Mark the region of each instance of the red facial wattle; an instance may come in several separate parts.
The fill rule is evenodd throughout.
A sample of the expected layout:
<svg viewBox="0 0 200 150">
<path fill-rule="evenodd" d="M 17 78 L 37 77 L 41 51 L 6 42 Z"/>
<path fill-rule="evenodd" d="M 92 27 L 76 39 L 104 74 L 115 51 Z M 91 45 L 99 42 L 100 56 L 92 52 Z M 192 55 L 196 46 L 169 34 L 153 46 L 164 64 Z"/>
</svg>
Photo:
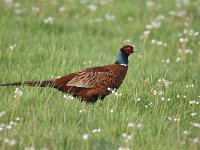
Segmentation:
<svg viewBox="0 0 200 150">
<path fill-rule="evenodd" d="M 126 49 L 125 47 L 125 52 L 128 56 L 133 53 L 133 48 L 129 47 L 128 47 Z"/>
</svg>

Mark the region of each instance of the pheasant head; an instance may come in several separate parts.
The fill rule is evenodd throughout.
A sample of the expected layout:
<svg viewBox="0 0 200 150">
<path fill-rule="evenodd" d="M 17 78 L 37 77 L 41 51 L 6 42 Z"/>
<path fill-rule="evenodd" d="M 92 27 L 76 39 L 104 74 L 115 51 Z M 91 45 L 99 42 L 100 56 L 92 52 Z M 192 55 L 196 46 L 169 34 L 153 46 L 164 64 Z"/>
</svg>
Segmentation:
<svg viewBox="0 0 200 150">
<path fill-rule="evenodd" d="M 137 51 L 134 46 L 130 45 L 124 45 L 120 50 L 120 51 L 117 57 L 115 64 L 118 64 L 124 66 L 128 66 L 128 59 L 129 55 L 135 52 L 137 52 Z"/>
</svg>

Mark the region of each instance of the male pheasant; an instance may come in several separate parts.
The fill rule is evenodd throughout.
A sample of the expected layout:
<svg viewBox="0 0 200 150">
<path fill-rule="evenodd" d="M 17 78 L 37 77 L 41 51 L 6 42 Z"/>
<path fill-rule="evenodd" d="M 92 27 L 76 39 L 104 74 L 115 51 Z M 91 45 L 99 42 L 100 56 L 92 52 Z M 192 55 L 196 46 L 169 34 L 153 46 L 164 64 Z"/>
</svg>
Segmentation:
<svg viewBox="0 0 200 150">
<path fill-rule="evenodd" d="M 84 70 L 73 73 L 56 79 L 50 80 L 38 81 L 34 81 L 18 82 L 12 83 L 0 84 L 0 86 L 29 86 L 50 87 L 55 88 L 59 90 L 60 91 L 70 94 L 74 97 L 81 99 L 82 101 L 91 102 L 95 102 L 99 99 L 104 99 L 110 92 L 109 88 L 112 89 L 118 89 L 119 87 L 122 83 L 126 75 L 128 68 L 128 59 L 129 55 L 136 51 L 133 46 L 129 45 L 124 45 L 120 50 L 120 51 L 114 64 L 104 66 L 89 68 L 84 69 Z"/>
</svg>

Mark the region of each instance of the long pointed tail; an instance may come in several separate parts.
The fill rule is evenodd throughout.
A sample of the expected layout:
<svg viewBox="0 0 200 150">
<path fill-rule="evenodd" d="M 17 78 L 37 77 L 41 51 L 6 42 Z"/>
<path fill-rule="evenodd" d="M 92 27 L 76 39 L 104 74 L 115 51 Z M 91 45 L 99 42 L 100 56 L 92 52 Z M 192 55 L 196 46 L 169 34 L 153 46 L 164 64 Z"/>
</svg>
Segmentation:
<svg viewBox="0 0 200 150">
<path fill-rule="evenodd" d="M 19 82 L 10 83 L 0 84 L 0 86 L 32 86 L 47 87 L 54 87 L 54 80 L 46 80 L 42 81 L 33 81 Z"/>
</svg>

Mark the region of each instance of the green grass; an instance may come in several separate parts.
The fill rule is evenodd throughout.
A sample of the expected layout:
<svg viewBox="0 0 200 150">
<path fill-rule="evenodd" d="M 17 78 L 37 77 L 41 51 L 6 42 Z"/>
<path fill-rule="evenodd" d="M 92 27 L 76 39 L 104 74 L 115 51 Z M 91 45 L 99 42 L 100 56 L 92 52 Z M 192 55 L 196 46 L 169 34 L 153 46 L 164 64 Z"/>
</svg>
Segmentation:
<svg viewBox="0 0 200 150">
<path fill-rule="evenodd" d="M 151 149 L 174 150 L 181 149 L 199 149 L 200 144 L 200 128 L 193 126 L 193 122 L 200 124 L 200 86 L 200 54 L 199 50 L 200 44 L 199 36 L 179 35 L 185 28 L 199 33 L 200 20 L 199 1 L 190 1 L 186 6 L 181 2 L 179 7 L 175 5 L 175 0 L 155 1 L 153 8 L 148 9 L 145 1 L 120 1 L 108 0 L 105 5 L 101 5 L 99 1 L 89 1 L 85 4 L 81 4 L 78 0 L 69 0 L 56 2 L 38 1 L 13 0 L 13 4 L 7 6 L 4 1 L 0 1 L 0 83 L 31 80 L 46 79 L 67 74 L 88 67 L 110 64 L 114 62 L 119 49 L 123 44 L 125 40 L 130 39 L 140 51 L 129 58 L 129 70 L 126 78 L 119 90 L 122 96 L 109 95 L 103 101 L 99 101 L 93 105 L 87 105 L 75 99 L 73 100 L 63 99 L 63 93 L 49 88 L 19 87 L 24 95 L 20 97 L 14 97 L 15 87 L 0 87 L 0 112 L 6 112 L 0 119 L 0 149 L 5 150 L 34 148 L 38 150 L 45 148 L 50 150 L 59 149 L 91 149 L 100 150 L 105 149 L 116 150 L 121 147 L 125 148 L 146 150 Z M 146 38 L 141 38 L 146 26 L 159 15 L 164 15 L 165 19 L 160 21 L 162 26 L 150 30 L 150 34 Z M 170 11 L 185 11 L 185 15 L 181 17 L 171 16 Z M 167 46 L 159 46 L 150 43 L 152 39 L 163 41 Z M 45 24 L 43 20 L 49 16 L 53 17 L 55 21 L 51 24 Z M 186 50 L 188 48 L 192 50 L 193 54 L 178 53 L 178 49 Z M 89 4 L 97 5 L 97 10 L 93 12 L 87 8 Z M 167 80 L 172 83 L 168 86 L 163 83 L 158 83 L 159 78 Z M 116 16 L 114 21 L 105 19 L 106 14 Z M 164 95 L 154 95 L 153 90 L 163 91 Z M 181 37 L 187 38 L 189 42 L 183 43 L 178 42 Z M 128 127 L 129 123 L 141 124 L 141 127 Z M 32 12 L 32 6 L 39 7 L 39 12 Z M 126 141 L 125 134 L 131 135 L 132 139 Z M 58 11 L 61 6 L 66 7 L 63 13 Z M 101 131 L 97 133 L 91 132 L 98 127 Z M 94 23 L 96 18 L 102 18 L 101 22 Z M 82 136 L 86 134 L 90 137 L 86 141 Z M 17 44 L 12 51 L 9 46 Z M 176 62 L 177 57 L 181 58 L 181 62 Z M 11 140 L 16 140 L 15 144 L 10 144 Z M 15 125 L 8 126 L 12 120 Z M 185 88 L 188 84 L 195 87 Z M 198 104 L 189 104 L 194 100 Z M 132 17 L 132 21 L 128 21 L 128 17 Z M 161 62 L 168 59 L 169 63 Z M 16 11 L 23 11 L 17 15 Z M 79 110 L 85 110 L 81 114 Z M 190 115 L 196 113 L 195 117 Z M 188 131 L 187 135 L 182 133 Z M 20 6 L 16 6 L 18 1 Z M 19 117 L 19 122 L 15 119 Z"/>
</svg>

